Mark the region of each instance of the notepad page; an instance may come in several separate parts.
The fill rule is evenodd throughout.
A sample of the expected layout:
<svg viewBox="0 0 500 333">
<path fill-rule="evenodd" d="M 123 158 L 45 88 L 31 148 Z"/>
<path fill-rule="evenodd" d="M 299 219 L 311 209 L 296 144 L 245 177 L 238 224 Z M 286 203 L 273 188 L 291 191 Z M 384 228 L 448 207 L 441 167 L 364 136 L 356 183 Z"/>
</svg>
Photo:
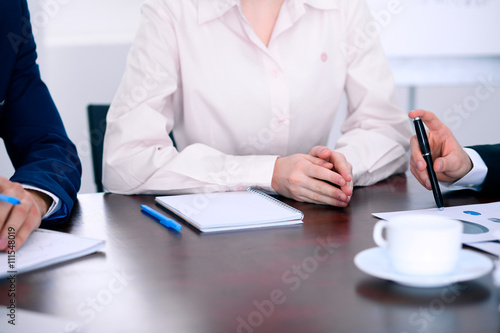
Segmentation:
<svg viewBox="0 0 500 333">
<path fill-rule="evenodd" d="M 20 249 L 15 252 L 15 264 L 11 268 L 8 263 L 8 254 L 4 252 L 0 253 L 0 278 L 10 275 L 9 271 L 14 271 L 18 274 L 27 271 L 36 269 L 64 261 L 80 257 L 97 251 L 104 246 L 105 241 L 82 237 L 66 233 L 43 229 L 38 229 L 33 232 Z"/>
<path fill-rule="evenodd" d="M 195 194 L 168 196 L 159 197 L 155 200 L 165 207 L 186 220 L 202 231 L 213 228 L 247 226 L 274 223 L 277 223 L 297 220 L 299 224 L 304 215 L 301 212 L 272 198 L 267 198 L 263 195 L 248 191 L 243 191 L 239 192 L 229 192 L 205 194 Z"/>
</svg>

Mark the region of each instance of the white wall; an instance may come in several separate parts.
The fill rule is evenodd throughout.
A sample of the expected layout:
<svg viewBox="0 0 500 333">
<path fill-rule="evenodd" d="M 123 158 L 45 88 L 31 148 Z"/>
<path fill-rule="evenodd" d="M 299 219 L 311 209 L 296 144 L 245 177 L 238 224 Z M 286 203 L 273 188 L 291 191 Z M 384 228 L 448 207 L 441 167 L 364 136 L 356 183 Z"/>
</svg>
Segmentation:
<svg viewBox="0 0 500 333">
<path fill-rule="evenodd" d="M 382 32 L 382 39 L 388 56 L 408 57 L 441 56 L 473 56 L 500 55 L 500 2 L 496 0 L 366 0 L 372 9 L 374 18 Z M 371 28 L 369 23 L 366 29 Z"/>
<path fill-rule="evenodd" d="M 499 82 L 500 51 L 500 29 L 485 31 L 484 24 L 499 24 L 490 20 L 491 15 L 498 18 L 498 1 L 488 0 L 405 0 L 401 0 L 404 11 L 392 16 L 388 24 L 380 25 L 380 30 L 398 82 L 398 96 L 403 110 L 409 110 L 410 85 L 416 85 L 414 106 L 434 111 L 454 130 L 461 143 L 465 145 L 500 142 L 500 88 Z M 139 21 L 141 0 L 29 0 L 39 51 L 39 61 L 43 78 L 47 84 L 59 109 L 69 135 L 77 146 L 84 170 L 81 193 L 95 192 L 89 142 L 86 108 L 88 104 L 110 103 L 121 79 L 126 61 L 126 57 Z M 463 39 L 463 34 L 454 36 L 456 29 L 463 31 L 476 31 L 481 26 L 481 47 L 469 43 L 467 50 L 481 49 L 481 54 L 472 51 L 462 55 L 468 58 L 449 60 L 457 54 L 445 54 L 449 50 L 456 50 L 456 43 Z M 418 29 L 407 22 L 415 22 L 425 27 L 426 22 L 436 22 L 454 37 L 443 39 L 441 29 L 439 34 L 427 28 L 425 38 L 418 41 L 418 45 L 429 46 L 426 50 L 433 50 L 435 45 L 440 47 L 439 51 L 433 54 L 421 52 L 423 47 L 415 48 Z M 10 176 L 13 171 L 4 151 L 0 150 L 0 175 Z M 388 8 L 390 2 L 399 0 L 368 0 L 377 14 Z M 422 19 L 422 10 L 428 10 L 432 13 L 440 12 L 439 20 L 434 16 Z M 484 87 L 481 77 L 498 82 Z M 463 15 L 468 14 L 459 24 L 451 14 Z M 403 32 L 410 27 L 414 30 L 410 33 Z M 339 125 L 338 121 L 333 128 L 338 131 Z M 481 58 L 484 52 L 490 58 Z M 484 8 L 495 9 L 492 13 Z M 495 38 L 493 42 L 484 38 Z M 400 40 L 406 41 L 405 47 Z"/>
<path fill-rule="evenodd" d="M 82 163 L 83 169 L 81 193 L 95 192 L 86 108 L 88 104 L 109 104 L 113 98 L 125 68 L 126 57 L 139 22 L 141 0 L 28 0 L 33 28 L 38 46 L 39 61 L 42 78 L 48 86 L 63 119 L 70 139 L 76 144 Z M 2 144 L 0 151 L 0 175 L 9 176 L 14 172 Z"/>
</svg>

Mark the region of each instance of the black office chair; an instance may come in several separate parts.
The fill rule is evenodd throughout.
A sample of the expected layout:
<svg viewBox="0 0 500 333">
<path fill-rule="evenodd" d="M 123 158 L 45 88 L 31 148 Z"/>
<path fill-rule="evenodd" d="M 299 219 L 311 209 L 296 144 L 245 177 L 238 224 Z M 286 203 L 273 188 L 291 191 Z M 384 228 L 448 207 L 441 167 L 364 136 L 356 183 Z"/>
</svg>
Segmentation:
<svg viewBox="0 0 500 333">
<path fill-rule="evenodd" d="M 96 183 L 97 192 L 103 192 L 102 177 L 103 149 L 103 145 L 106 128 L 106 118 L 109 107 L 109 105 L 89 105 L 87 109 L 88 113 L 89 128 L 90 134 L 90 139 L 92 154 L 94 177 L 95 185 Z M 175 148 L 176 144 L 171 132 L 169 135 Z"/>
<path fill-rule="evenodd" d="M 94 176 L 94 180 L 97 188 L 97 192 L 103 192 L 102 177 L 103 144 L 106 127 L 106 116 L 110 105 L 89 105 L 87 109 L 88 113 L 88 117 L 90 134 L 90 139 L 92 154 Z"/>
</svg>

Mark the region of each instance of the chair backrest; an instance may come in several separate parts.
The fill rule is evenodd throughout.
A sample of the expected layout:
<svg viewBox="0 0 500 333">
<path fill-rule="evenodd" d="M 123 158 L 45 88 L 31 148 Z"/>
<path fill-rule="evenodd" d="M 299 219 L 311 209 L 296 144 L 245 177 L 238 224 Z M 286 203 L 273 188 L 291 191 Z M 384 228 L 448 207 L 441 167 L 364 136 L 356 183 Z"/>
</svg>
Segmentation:
<svg viewBox="0 0 500 333">
<path fill-rule="evenodd" d="M 87 109 L 88 113 L 89 128 L 90 134 L 90 139 L 92 154 L 94 177 L 95 185 L 96 183 L 97 192 L 103 192 L 102 177 L 103 144 L 106 128 L 106 116 L 110 105 L 89 105 Z"/>
<path fill-rule="evenodd" d="M 91 148 L 94 174 L 94 179 L 96 186 L 98 192 L 103 192 L 104 190 L 102 183 L 102 174 L 103 152 L 103 146 L 106 127 L 106 118 L 109 107 L 109 105 L 89 105 L 87 109 L 88 115 Z M 168 133 L 171 139 L 175 148 L 176 144 L 172 133 Z"/>
</svg>

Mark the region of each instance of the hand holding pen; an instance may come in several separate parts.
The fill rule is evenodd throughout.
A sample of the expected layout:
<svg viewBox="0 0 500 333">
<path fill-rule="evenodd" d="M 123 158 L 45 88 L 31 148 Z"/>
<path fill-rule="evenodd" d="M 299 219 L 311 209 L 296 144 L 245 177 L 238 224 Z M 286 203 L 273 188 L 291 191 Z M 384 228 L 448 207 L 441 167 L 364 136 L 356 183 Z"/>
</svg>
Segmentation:
<svg viewBox="0 0 500 333">
<path fill-rule="evenodd" d="M 453 135 L 450 129 L 443 124 L 432 112 L 421 110 L 414 110 L 409 113 L 409 118 L 415 118 L 419 117 L 428 128 L 426 135 L 430 154 L 434 160 L 432 164 L 431 169 L 435 174 L 438 181 L 447 182 L 453 182 L 465 176 L 472 169 L 472 164 L 469 157 Z M 417 136 L 412 136 L 411 144 L 410 169 L 412 173 L 421 184 L 429 190 L 432 190 L 431 180 L 427 168 L 427 162 L 423 156 Z"/>
<path fill-rule="evenodd" d="M 472 163 L 469 157 L 458 142 L 449 128 L 444 125 L 432 112 L 421 110 L 414 110 L 409 113 L 410 118 L 420 117 L 425 125 L 428 127 L 427 135 L 432 157 L 434 158 L 433 168 L 436 173 L 437 181 L 446 182 L 453 182 L 465 176 L 472 168 Z M 426 169 L 426 163 L 422 156 L 416 136 L 412 136 L 411 143 L 410 170 L 419 182 L 428 189 L 431 190 L 430 184 Z"/>
<path fill-rule="evenodd" d="M 4 177 L 0 177 L 0 251 L 12 250 L 21 247 L 32 232 L 40 226 L 42 217 L 48 209 L 48 204 L 41 193 L 33 190 L 27 190 L 23 188 L 21 184 L 9 180 Z M 15 236 L 15 244 L 11 244 L 12 248 L 8 248 L 9 242 L 12 238 L 13 233 Z"/>
</svg>

